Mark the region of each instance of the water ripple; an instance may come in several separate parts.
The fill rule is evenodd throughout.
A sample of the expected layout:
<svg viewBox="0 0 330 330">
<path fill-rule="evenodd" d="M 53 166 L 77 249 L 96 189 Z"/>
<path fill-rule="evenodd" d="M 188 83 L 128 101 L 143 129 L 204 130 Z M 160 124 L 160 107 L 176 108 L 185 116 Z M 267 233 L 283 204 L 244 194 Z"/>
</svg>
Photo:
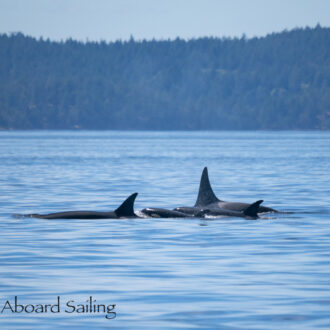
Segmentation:
<svg viewBox="0 0 330 330">
<path fill-rule="evenodd" d="M 330 134 L 325 132 L 75 132 L 0 132 L 0 268 L 1 308 L 7 298 L 12 301 L 15 295 L 24 303 L 53 303 L 59 295 L 63 301 L 72 300 L 84 302 L 92 295 L 99 302 L 116 305 L 117 316 L 115 320 L 106 320 L 104 315 L 43 314 L 45 315 L 1 313 L 1 325 L 7 329 L 99 328 L 138 329 L 198 328 L 245 329 L 286 329 L 330 327 L 330 258 L 329 192 Z M 266 204 L 284 212 L 276 214 L 263 214 L 258 222 L 226 217 L 211 219 L 158 219 L 50 221 L 41 219 L 13 218 L 12 214 L 40 213 L 84 209 L 101 211 L 114 209 L 131 193 L 138 191 L 136 210 L 146 207 L 172 207 L 195 204 L 201 170 L 208 165 L 211 183 L 217 195 L 222 199 L 251 202 L 263 198 Z"/>
</svg>

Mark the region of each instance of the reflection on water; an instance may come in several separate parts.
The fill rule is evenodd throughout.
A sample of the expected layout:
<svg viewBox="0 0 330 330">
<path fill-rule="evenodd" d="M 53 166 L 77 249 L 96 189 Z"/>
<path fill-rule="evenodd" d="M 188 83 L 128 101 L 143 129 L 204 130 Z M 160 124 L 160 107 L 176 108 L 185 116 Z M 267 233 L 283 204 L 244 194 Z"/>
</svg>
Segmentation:
<svg viewBox="0 0 330 330">
<path fill-rule="evenodd" d="M 2 326 L 7 329 L 38 329 L 63 327 L 78 328 L 193 328 L 239 328 L 286 329 L 330 327 L 330 260 L 329 189 L 330 132 L 201 132 L 193 133 L 163 132 L 0 132 L 0 267 L 1 309 L 6 300 L 17 296 L 22 303 L 54 303 L 59 295 L 63 302 L 73 300 L 77 303 L 85 303 L 91 295 L 98 303 L 116 304 L 117 318 L 111 321 L 99 314 L 34 314 L 13 314 L 7 311 L 0 314 Z M 136 210 L 146 207 L 172 207 L 195 204 L 201 171 L 208 165 L 211 183 L 218 197 L 225 200 L 251 202 L 264 198 L 264 204 L 287 212 L 287 214 L 263 214 L 261 220 L 251 221 L 236 218 L 196 219 L 66 220 L 21 219 L 12 217 L 13 213 L 44 213 L 79 209 L 105 211 L 114 209 L 130 194 L 137 191 Z"/>
</svg>

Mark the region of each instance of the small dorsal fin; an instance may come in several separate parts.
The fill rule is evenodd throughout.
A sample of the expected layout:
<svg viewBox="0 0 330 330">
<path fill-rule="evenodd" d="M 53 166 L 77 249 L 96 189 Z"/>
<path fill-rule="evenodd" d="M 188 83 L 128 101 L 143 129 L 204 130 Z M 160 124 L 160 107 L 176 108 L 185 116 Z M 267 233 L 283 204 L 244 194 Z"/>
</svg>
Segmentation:
<svg viewBox="0 0 330 330">
<path fill-rule="evenodd" d="M 259 200 L 254 203 L 253 203 L 246 208 L 243 212 L 246 216 L 254 217 L 258 217 L 257 212 L 258 214 L 260 204 L 264 201 L 263 200 Z"/>
<path fill-rule="evenodd" d="M 199 191 L 196 203 L 195 202 L 195 207 L 200 207 L 204 206 L 220 201 L 216 196 L 213 191 L 209 180 L 207 167 L 206 166 L 203 170 L 200 182 Z"/>
<path fill-rule="evenodd" d="M 139 193 L 134 193 L 127 198 L 114 212 L 116 213 L 118 217 L 131 217 L 135 216 L 134 211 L 134 202 L 138 194 Z"/>
</svg>

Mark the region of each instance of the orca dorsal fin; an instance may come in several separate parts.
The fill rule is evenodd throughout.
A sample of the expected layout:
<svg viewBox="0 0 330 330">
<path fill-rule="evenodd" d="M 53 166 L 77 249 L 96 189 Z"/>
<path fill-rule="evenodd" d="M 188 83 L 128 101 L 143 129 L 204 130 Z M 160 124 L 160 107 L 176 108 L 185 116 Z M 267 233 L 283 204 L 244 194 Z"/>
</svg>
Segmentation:
<svg viewBox="0 0 330 330">
<path fill-rule="evenodd" d="M 195 205 L 195 207 L 200 207 L 208 205 L 212 203 L 218 202 L 220 201 L 216 196 L 213 191 L 209 180 L 207 167 L 206 166 L 203 170 L 200 182 L 199 191 L 197 199 Z"/>
<path fill-rule="evenodd" d="M 134 203 L 138 193 L 135 193 L 131 195 L 114 211 L 118 217 L 131 217 L 135 216 L 134 211 Z"/>
<path fill-rule="evenodd" d="M 260 204 L 264 201 L 263 200 L 259 200 L 249 205 L 243 212 L 246 216 L 254 217 L 258 217 L 257 212 L 258 214 Z"/>
</svg>

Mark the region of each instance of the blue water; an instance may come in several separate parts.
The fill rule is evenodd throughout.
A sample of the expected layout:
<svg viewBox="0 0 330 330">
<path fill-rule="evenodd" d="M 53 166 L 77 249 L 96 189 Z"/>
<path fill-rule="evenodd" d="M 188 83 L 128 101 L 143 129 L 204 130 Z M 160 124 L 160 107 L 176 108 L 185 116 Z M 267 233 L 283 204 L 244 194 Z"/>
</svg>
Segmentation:
<svg viewBox="0 0 330 330">
<path fill-rule="evenodd" d="M 125 329 L 211 328 L 236 329 L 307 329 L 330 326 L 330 132 L 0 132 L 0 311 L 8 299 L 12 304 L 16 295 L 23 304 L 55 304 L 58 295 L 63 303 L 73 299 L 77 304 L 84 303 L 91 295 L 98 303 L 115 304 L 116 318 L 108 321 L 102 313 L 16 313 L 5 310 L 0 316 L 0 327 L 4 329 L 112 328 Z M 193 205 L 196 199 L 201 172 L 204 166 L 208 166 L 211 183 L 218 197 L 225 200 L 251 202 L 264 198 L 264 205 L 295 213 L 263 215 L 260 220 L 252 221 L 238 218 L 200 219 L 68 220 L 48 220 L 11 217 L 13 213 L 44 213 L 68 210 L 113 210 L 131 193 L 138 192 L 135 210 L 153 206 L 170 208 L 185 205 Z"/>
</svg>

